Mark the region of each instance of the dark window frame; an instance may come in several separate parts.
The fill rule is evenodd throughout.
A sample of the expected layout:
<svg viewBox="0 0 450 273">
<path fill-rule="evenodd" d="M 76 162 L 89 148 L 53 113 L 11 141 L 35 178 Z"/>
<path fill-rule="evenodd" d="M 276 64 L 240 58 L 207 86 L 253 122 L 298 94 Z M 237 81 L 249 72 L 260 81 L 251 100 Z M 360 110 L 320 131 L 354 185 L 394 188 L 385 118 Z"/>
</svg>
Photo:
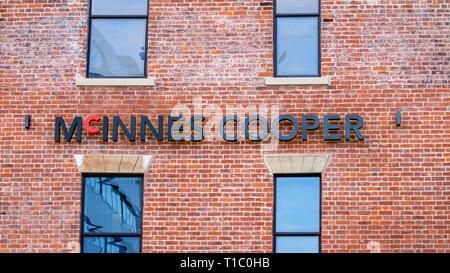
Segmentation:
<svg viewBox="0 0 450 273">
<path fill-rule="evenodd" d="M 322 242 L 322 178 L 321 173 L 313 173 L 305 174 L 273 174 L 274 181 L 273 210 L 272 233 L 273 240 L 272 241 L 272 252 L 276 254 L 276 238 L 281 236 L 300 237 L 318 237 L 318 242 L 319 244 L 318 249 L 318 253 L 322 253 L 322 246 L 321 248 Z M 277 178 L 281 177 L 296 177 L 300 178 L 305 177 L 315 177 L 319 178 L 319 232 L 276 232 L 276 206 L 277 182 Z"/>
<path fill-rule="evenodd" d="M 144 198 L 144 175 L 134 174 L 115 174 L 107 173 L 109 174 L 101 173 L 90 173 L 86 174 L 82 174 L 81 204 L 80 225 L 80 252 L 84 254 L 84 237 L 128 237 L 139 238 L 139 253 L 143 252 L 142 251 L 143 226 Z M 85 185 L 87 177 L 99 177 L 114 178 L 118 177 L 133 178 L 141 178 L 141 188 L 140 199 L 142 206 L 141 218 L 140 225 L 140 233 L 88 233 L 84 231 L 85 201 Z"/>
<path fill-rule="evenodd" d="M 104 79 L 113 78 L 147 78 L 147 70 L 148 48 L 148 35 L 149 13 L 149 0 L 146 0 L 147 6 L 146 11 L 146 15 L 112 15 L 114 14 L 108 15 L 92 15 L 92 2 L 93 0 L 89 0 L 89 4 L 88 11 L 89 9 L 88 20 L 88 34 L 87 49 L 87 53 L 86 60 L 87 58 L 86 73 L 86 78 L 101 78 L 99 79 L 106 78 Z M 119 76 L 97 77 L 89 77 L 90 63 L 90 59 L 91 37 L 91 33 L 92 19 L 146 19 L 145 34 L 145 47 L 144 70 L 144 74 L 142 77 L 124 76 Z"/>
<path fill-rule="evenodd" d="M 277 13 L 277 2 L 280 0 L 275 0 L 273 6 L 273 34 L 274 32 L 273 39 L 273 65 L 274 77 L 321 77 L 321 0 L 318 0 L 318 13 Z M 318 75 L 313 74 L 309 75 L 278 75 L 277 53 L 278 37 L 277 26 L 277 22 L 279 17 L 318 17 L 318 30 L 317 28 L 318 36 Z"/>
</svg>

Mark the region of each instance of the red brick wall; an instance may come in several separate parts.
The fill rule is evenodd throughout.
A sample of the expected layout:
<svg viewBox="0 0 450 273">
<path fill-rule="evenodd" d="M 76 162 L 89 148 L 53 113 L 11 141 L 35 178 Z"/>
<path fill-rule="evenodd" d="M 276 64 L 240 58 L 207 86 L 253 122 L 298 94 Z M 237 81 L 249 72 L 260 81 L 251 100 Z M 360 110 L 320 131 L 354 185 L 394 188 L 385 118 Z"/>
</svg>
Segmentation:
<svg viewBox="0 0 450 273">
<path fill-rule="evenodd" d="M 322 55 L 322 75 L 331 77 L 331 86 L 265 86 L 263 76 L 272 76 L 273 26 L 271 1 L 242 0 L 238 1 L 184 1 L 150 0 L 148 44 L 148 74 L 156 79 L 156 87 L 76 87 L 75 78 L 85 76 L 87 37 L 88 0 L 51 1 L 47 0 L 2 0 L 0 7 L 0 252 L 68 252 L 79 242 L 81 179 L 73 154 L 155 154 L 144 184 L 143 248 L 145 252 L 199 251 L 206 252 L 272 252 L 272 224 L 273 178 L 263 159 L 263 154 L 304 153 L 328 153 L 331 158 L 322 177 L 322 252 L 367 252 L 373 246 L 379 246 L 382 252 L 449 252 L 449 176 L 450 150 L 449 141 L 449 5 L 443 0 L 404 1 L 398 0 L 322 1 L 321 41 Z M 233 144 L 208 140 L 198 143 L 175 143 L 150 141 L 130 143 L 122 135 L 119 142 L 102 143 L 101 137 L 83 133 L 83 143 L 54 143 L 54 116 L 71 119 L 76 115 L 122 116 L 127 123 L 130 115 L 147 115 L 154 121 L 158 114 L 168 115 L 175 104 L 182 103 L 193 109 L 193 98 L 200 98 L 204 106 L 249 105 L 278 105 L 281 113 L 299 118 L 304 114 L 359 114 L 364 118 L 363 141 L 324 142 L 322 130 L 311 132 L 306 143 L 299 137 L 288 143 L 280 143 L 276 150 L 267 150 L 260 144 L 247 141 Z M 31 130 L 24 129 L 23 120 L 26 113 L 32 116 Z M 402 126 L 396 127 L 395 112 L 402 110 Z"/>
</svg>

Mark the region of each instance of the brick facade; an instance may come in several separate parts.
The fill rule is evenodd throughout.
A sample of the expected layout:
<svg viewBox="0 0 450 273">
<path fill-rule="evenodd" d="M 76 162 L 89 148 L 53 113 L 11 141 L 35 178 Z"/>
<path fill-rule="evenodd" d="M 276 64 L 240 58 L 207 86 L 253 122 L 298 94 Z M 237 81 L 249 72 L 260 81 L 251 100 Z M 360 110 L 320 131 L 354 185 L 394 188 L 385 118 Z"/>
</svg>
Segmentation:
<svg viewBox="0 0 450 273">
<path fill-rule="evenodd" d="M 300 154 L 325 154 L 329 156 L 322 177 L 322 252 L 450 252 L 449 185 L 450 168 L 449 33 L 449 3 L 444 0 L 397 0 L 321 1 L 321 74 L 330 78 L 330 85 L 302 85 L 266 86 L 263 78 L 273 76 L 273 16 L 272 1 L 240 0 L 149 1 L 147 76 L 156 78 L 154 87 L 106 86 L 76 86 L 76 77 L 86 77 L 88 0 L 1 0 L 0 9 L 0 252 L 76 252 L 80 238 L 81 175 L 73 155 L 153 155 L 150 167 L 144 178 L 143 252 L 272 252 L 273 175 L 264 159 L 265 155 Z M 91 135 L 84 131 L 82 142 L 54 142 L 54 120 L 57 115 L 70 121 L 76 116 L 122 116 L 126 125 L 130 116 L 144 115 L 155 121 L 158 115 L 168 116 L 175 106 L 182 104 L 193 112 L 198 108 L 208 120 L 217 120 L 217 109 L 254 106 L 272 109 L 277 106 L 280 113 L 294 116 L 340 114 L 342 119 L 346 114 L 358 114 L 364 118 L 363 141 L 355 139 L 333 142 L 323 141 L 323 129 L 309 132 L 307 142 L 298 136 L 292 141 L 268 147 L 268 141 L 257 143 L 243 140 L 236 143 L 207 139 L 201 142 L 174 142 L 149 140 L 130 143 L 122 133 L 118 142 L 102 142 L 100 135 Z M 27 114 L 31 115 L 31 129 L 25 129 L 22 122 Z M 402 125 L 396 126 L 396 111 L 402 111 Z"/>
</svg>

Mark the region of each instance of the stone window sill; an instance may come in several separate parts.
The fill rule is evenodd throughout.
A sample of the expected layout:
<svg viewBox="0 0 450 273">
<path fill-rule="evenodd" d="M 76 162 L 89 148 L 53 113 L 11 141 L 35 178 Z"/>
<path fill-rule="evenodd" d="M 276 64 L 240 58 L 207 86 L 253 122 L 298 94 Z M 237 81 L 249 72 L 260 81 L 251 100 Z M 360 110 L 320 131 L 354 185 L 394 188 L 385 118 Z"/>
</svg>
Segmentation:
<svg viewBox="0 0 450 273">
<path fill-rule="evenodd" d="M 105 173 L 109 174 L 122 173 L 135 174 L 137 173 L 141 174 L 145 173 L 149 171 L 151 160 L 152 162 L 153 155 L 100 155 L 74 155 L 76 163 L 80 172 L 83 173 Z"/>
<path fill-rule="evenodd" d="M 271 172 L 274 174 L 284 174 L 307 173 L 323 173 L 327 165 L 330 156 L 326 154 L 283 154 L 281 155 L 265 155 L 264 159 Z"/>
<path fill-rule="evenodd" d="M 265 85 L 273 86 L 282 85 L 330 85 L 330 78 L 326 76 L 322 76 L 324 77 L 266 77 L 265 80 Z"/>
<path fill-rule="evenodd" d="M 155 78 L 76 78 L 76 85 L 79 86 L 154 86 Z"/>
</svg>

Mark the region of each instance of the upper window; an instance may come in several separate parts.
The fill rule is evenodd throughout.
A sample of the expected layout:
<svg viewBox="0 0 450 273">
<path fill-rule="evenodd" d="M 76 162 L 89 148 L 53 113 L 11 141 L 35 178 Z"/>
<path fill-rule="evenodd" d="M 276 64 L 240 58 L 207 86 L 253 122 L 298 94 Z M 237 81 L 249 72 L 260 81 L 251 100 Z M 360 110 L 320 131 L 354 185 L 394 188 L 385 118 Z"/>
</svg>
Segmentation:
<svg viewBox="0 0 450 273">
<path fill-rule="evenodd" d="M 139 78 L 146 77 L 147 35 L 148 9 L 148 0 L 91 0 L 90 3 L 88 56 L 87 77 L 95 78 Z"/>
<path fill-rule="evenodd" d="M 85 253 L 139 253 L 141 248 L 142 224 L 142 177 L 116 177 L 90 176 L 83 179 L 83 202 L 81 234 L 82 250 Z"/>
<path fill-rule="evenodd" d="M 274 72 L 275 76 L 320 76 L 320 0 L 277 0 L 274 9 L 274 24 L 275 30 L 274 41 L 275 45 L 274 50 Z"/>
<path fill-rule="evenodd" d="M 281 253 L 316 253 L 320 252 L 320 198 L 321 195 L 320 176 L 302 176 L 298 177 L 290 176 L 276 176 L 275 181 L 274 237 L 274 252 Z"/>
</svg>

